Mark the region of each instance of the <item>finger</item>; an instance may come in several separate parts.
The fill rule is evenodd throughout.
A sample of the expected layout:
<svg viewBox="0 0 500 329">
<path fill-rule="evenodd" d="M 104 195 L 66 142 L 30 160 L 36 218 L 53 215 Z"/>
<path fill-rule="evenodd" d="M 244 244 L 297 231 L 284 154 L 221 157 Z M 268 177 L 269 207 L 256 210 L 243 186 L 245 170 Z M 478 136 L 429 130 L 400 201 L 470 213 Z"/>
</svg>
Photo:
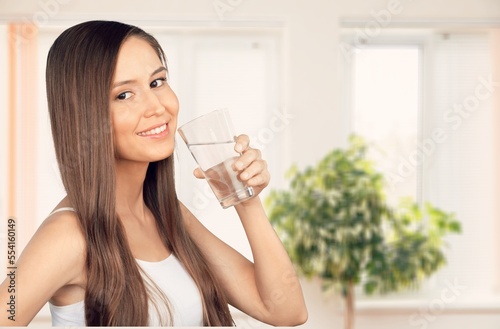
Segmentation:
<svg viewBox="0 0 500 329">
<path fill-rule="evenodd" d="M 270 175 L 268 171 L 266 171 L 262 173 L 253 177 L 246 182 L 248 186 L 254 186 L 252 187 L 262 186 L 266 186 L 269 184 L 270 180 Z"/>
<path fill-rule="evenodd" d="M 233 169 L 237 171 L 241 171 L 248 167 L 249 166 L 255 161 L 261 160 L 261 151 L 256 149 L 251 149 L 251 148 L 246 151 L 239 157 L 237 158 L 233 164 Z"/>
<path fill-rule="evenodd" d="M 246 135 L 243 134 L 236 137 L 235 138 L 235 146 L 234 148 L 236 152 L 241 153 L 249 148 L 250 138 Z"/>
<path fill-rule="evenodd" d="M 193 174 L 196 178 L 201 179 L 205 178 L 205 177 L 202 170 L 200 168 L 196 168 L 193 172 Z"/>
<path fill-rule="evenodd" d="M 239 174 L 239 176 L 240 180 L 245 181 L 243 182 L 248 181 L 257 176 L 263 174 L 268 171 L 267 170 L 267 162 L 263 160 L 259 160 L 253 162 Z"/>
</svg>

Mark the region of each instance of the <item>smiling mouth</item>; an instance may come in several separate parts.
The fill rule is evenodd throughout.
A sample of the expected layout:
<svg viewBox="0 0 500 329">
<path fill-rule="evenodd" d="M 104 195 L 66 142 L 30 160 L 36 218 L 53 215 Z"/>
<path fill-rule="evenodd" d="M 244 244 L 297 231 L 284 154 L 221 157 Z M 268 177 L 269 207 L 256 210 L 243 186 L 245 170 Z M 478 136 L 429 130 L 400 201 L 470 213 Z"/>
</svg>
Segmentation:
<svg viewBox="0 0 500 329">
<path fill-rule="evenodd" d="M 149 136 L 161 134 L 163 132 L 167 129 L 167 125 L 166 123 L 158 127 L 154 128 L 150 130 L 137 133 L 137 135 L 142 136 Z"/>
</svg>

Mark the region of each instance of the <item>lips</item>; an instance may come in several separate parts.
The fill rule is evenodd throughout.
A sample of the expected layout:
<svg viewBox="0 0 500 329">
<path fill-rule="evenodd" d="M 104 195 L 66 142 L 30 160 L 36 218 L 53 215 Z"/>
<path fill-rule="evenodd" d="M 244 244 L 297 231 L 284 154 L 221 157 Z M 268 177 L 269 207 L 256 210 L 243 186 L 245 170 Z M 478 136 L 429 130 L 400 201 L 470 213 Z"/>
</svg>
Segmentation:
<svg viewBox="0 0 500 329">
<path fill-rule="evenodd" d="M 137 133 L 137 135 L 142 136 L 150 136 L 159 135 L 165 131 L 166 131 L 167 127 L 167 123 L 165 123 L 161 125 L 150 129 L 148 130 Z"/>
</svg>

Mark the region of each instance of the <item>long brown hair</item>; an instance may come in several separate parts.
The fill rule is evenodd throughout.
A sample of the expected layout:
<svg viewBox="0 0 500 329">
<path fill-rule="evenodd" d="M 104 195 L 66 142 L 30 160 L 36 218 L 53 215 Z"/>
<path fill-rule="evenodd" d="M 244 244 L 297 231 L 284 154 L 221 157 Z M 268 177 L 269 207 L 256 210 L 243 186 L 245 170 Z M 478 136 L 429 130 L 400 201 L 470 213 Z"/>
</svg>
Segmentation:
<svg viewBox="0 0 500 329">
<path fill-rule="evenodd" d="M 164 54 L 159 44 L 153 37 L 137 27 L 117 22 L 103 21 L 89 21 L 69 28 L 58 37 L 49 51 L 46 73 L 47 95 L 54 144 L 61 175 L 69 200 L 75 209 L 86 241 L 86 261 L 87 281 L 85 295 L 85 323 L 90 326 L 142 326 L 148 324 L 148 302 L 151 292 L 144 280 L 127 242 L 125 232 L 116 212 L 116 202 L 113 136 L 109 106 L 110 91 L 120 45 L 130 36 L 142 37 L 154 48 L 162 62 L 166 64 Z M 202 300 L 205 326 L 232 326 L 233 322 L 223 291 L 210 269 L 205 258 L 185 229 L 175 189 L 173 160 L 172 156 L 149 165 L 144 184 L 144 201 L 154 215 L 158 230 L 165 244 L 181 262 L 197 284 Z"/>
</svg>

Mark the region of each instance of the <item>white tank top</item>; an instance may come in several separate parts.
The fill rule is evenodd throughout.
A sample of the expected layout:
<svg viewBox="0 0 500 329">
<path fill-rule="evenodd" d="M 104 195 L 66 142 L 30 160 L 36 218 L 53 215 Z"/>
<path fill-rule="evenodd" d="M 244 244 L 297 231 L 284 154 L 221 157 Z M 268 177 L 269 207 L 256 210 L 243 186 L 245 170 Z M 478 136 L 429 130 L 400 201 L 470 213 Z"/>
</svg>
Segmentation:
<svg viewBox="0 0 500 329">
<path fill-rule="evenodd" d="M 138 264 L 152 281 L 159 287 L 168 299 L 173 318 L 173 322 L 174 326 L 203 326 L 203 316 L 201 296 L 195 282 L 177 258 L 172 253 L 169 257 L 159 262 L 149 262 L 141 260 L 136 260 Z M 84 305 L 84 300 L 76 303 L 64 306 L 56 306 L 49 303 L 53 326 L 76 326 L 81 327 L 85 326 Z M 149 307 L 149 326 L 157 326 L 166 325 L 170 322 L 168 314 L 164 308 L 160 307 L 160 310 L 165 310 L 160 316 L 150 300 Z M 60 208 L 52 213 L 62 211 L 74 211 L 74 208 Z"/>
</svg>

